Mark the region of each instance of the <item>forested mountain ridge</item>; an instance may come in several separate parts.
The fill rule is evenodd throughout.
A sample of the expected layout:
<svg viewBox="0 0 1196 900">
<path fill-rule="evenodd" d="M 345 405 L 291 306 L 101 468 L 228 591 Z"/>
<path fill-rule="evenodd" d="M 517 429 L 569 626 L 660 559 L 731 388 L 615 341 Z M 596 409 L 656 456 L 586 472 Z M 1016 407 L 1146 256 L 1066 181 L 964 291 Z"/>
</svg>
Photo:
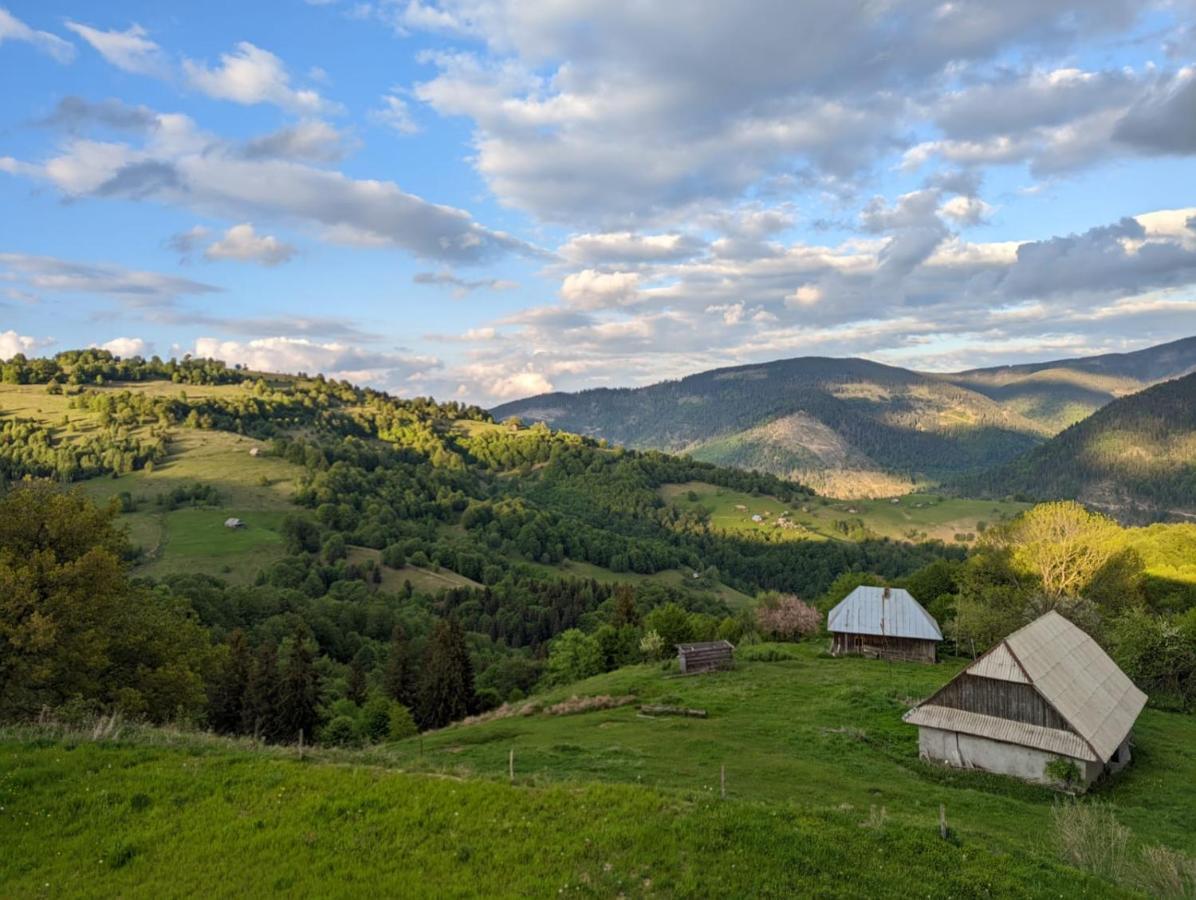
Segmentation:
<svg viewBox="0 0 1196 900">
<path fill-rule="evenodd" d="M 897 493 L 919 482 L 946 480 L 1009 462 L 1116 397 L 1142 389 L 1154 380 L 1186 373 L 1196 366 L 1196 337 L 1133 353 L 973 371 L 947 375 L 922 373 L 863 360 L 807 357 L 709 371 L 645 387 L 546 394 L 497 406 L 491 411 L 499 419 L 514 416 L 633 447 L 689 454 L 698 459 L 798 479 L 826 492 L 844 495 Z"/>
<path fill-rule="evenodd" d="M 1152 518 L 1171 513 L 1183 518 L 1196 517 L 1196 373 L 1165 382 L 1112 402 L 1020 458 L 983 474 L 959 480 L 957 486 L 962 492 L 995 495 L 1016 494 L 1035 499 L 1076 498 L 1090 506 L 1109 511 L 1124 519 Z"/>
</svg>

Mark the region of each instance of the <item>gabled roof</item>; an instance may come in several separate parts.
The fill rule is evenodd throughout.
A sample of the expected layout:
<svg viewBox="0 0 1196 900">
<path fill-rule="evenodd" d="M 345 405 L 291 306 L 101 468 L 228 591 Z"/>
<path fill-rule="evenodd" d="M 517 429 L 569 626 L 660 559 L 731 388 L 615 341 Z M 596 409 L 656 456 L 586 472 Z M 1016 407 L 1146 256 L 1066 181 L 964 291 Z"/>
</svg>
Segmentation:
<svg viewBox="0 0 1196 900">
<path fill-rule="evenodd" d="M 942 635 L 937 622 L 906 590 L 898 588 L 889 589 L 861 585 L 832 609 L 828 615 L 828 630 L 833 632 L 942 641 Z"/>
<path fill-rule="evenodd" d="M 996 717 L 965 713 L 936 705 L 933 697 L 905 715 L 907 722 L 969 733 L 1073 756 L 1109 762 L 1144 708 L 1147 698 L 1089 635 L 1058 613 L 1052 610 L 1012 634 L 961 673 L 985 678 L 1029 684 L 1057 711 L 1090 752 L 1083 753 L 1060 749 L 1069 743 L 1068 731 L 1027 726 Z"/>
</svg>

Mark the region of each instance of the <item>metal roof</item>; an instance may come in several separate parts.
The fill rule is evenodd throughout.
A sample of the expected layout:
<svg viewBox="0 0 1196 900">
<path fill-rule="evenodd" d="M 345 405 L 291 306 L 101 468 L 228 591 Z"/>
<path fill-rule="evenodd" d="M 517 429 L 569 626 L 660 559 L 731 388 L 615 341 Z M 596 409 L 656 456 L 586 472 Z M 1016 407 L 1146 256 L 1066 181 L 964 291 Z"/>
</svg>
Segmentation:
<svg viewBox="0 0 1196 900">
<path fill-rule="evenodd" d="M 989 715 L 935 705 L 926 705 L 914 708 L 903 717 L 910 724 L 963 733 L 1028 747 L 1087 761 L 1097 761 L 1097 756 L 1082 737 L 1067 731 L 1038 726 Z"/>
<path fill-rule="evenodd" d="M 696 642 L 676 645 L 677 650 L 683 652 L 698 651 L 718 649 L 727 649 L 734 650 L 734 646 L 729 641 L 723 640 L 718 640 L 707 642 Z"/>
<path fill-rule="evenodd" d="M 1004 643 L 1036 689 L 1092 747 L 1103 761 L 1111 759 L 1145 706 L 1147 698 L 1091 637 L 1057 612 L 1051 611 L 1008 637 Z"/>
<path fill-rule="evenodd" d="M 1086 749 L 1086 753 L 1051 749 L 1064 732 L 959 710 L 950 710 L 927 701 L 904 716 L 907 722 L 963 732 L 1026 745 L 1079 758 L 1109 762 L 1130 731 L 1148 699 L 1089 635 L 1058 613 L 1051 611 L 1015 632 L 960 673 L 992 679 L 1030 684 L 1063 718 Z"/>
<path fill-rule="evenodd" d="M 832 609 L 828 615 L 828 631 L 835 632 L 942 641 L 942 635 L 937 622 L 905 589 L 860 586 Z"/>
</svg>

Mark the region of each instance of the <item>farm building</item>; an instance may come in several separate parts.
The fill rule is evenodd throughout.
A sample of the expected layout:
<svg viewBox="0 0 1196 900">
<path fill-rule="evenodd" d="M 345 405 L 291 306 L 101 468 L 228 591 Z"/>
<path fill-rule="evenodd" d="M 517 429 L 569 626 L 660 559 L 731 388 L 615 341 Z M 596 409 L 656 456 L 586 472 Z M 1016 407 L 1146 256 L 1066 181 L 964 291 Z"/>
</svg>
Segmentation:
<svg viewBox="0 0 1196 900">
<path fill-rule="evenodd" d="M 238 518 L 231 517 L 225 520 L 224 525 L 227 528 L 234 529 L 244 527 L 243 521 Z"/>
<path fill-rule="evenodd" d="M 1129 762 L 1131 729 L 1148 699 L 1089 635 L 1053 610 L 1017 631 L 975 661 L 940 690 L 905 715 L 905 721 L 919 727 L 920 756 L 950 765 L 1010 775 L 1037 782 L 1056 783 L 1066 779 L 1085 788 L 1105 771 L 1117 771 Z"/>
<path fill-rule="evenodd" d="M 906 591 L 901 589 L 860 586 L 832 609 L 828 615 L 828 629 L 832 634 L 831 654 L 837 656 L 851 654 L 890 659 L 935 662 L 937 645 L 943 638 L 936 620 Z"/>
<path fill-rule="evenodd" d="M 727 641 L 703 642 L 677 645 L 681 674 L 693 674 L 732 667 L 734 646 Z"/>
</svg>

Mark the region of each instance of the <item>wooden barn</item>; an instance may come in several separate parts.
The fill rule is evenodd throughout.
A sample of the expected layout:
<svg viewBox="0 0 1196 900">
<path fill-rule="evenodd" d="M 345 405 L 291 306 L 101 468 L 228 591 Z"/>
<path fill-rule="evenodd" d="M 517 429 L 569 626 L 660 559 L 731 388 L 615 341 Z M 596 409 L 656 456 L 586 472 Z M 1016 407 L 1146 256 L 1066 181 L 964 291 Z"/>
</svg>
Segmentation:
<svg viewBox="0 0 1196 900">
<path fill-rule="evenodd" d="M 733 645 L 726 640 L 677 645 L 680 670 L 682 674 L 694 674 L 730 668 L 733 666 Z"/>
<path fill-rule="evenodd" d="M 1117 771 L 1129 762 L 1131 729 L 1148 699 L 1089 635 L 1053 610 L 1008 637 L 966 668 L 939 691 L 906 714 L 905 721 L 919 727 L 920 756 L 950 765 L 1015 776 L 1030 781 L 1052 784 L 1068 781 L 1072 787 L 1087 787 L 1105 771 Z"/>
<path fill-rule="evenodd" d="M 876 658 L 916 661 L 932 663 L 936 661 L 937 644 L 943 639 L 936 621 L 906 590 L 862 586 L 857 588 L 829 612 L 827 626 L 832 635 L 831 655 L 861 655 Z"/>
</svg>

